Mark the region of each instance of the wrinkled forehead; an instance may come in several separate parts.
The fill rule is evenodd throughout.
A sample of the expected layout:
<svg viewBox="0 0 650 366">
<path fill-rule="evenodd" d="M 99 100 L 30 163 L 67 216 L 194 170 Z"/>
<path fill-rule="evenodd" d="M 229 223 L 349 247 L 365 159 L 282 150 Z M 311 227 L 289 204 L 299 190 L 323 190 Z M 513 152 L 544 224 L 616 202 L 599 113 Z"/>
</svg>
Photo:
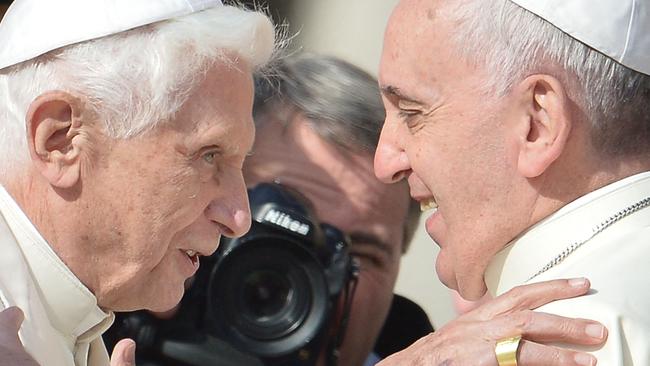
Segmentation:
<svg viewBox="0 0 650 366">
<path fill-rule="evenodd" d="M 212 116 L 217 115 L 234 116 L 248 119 L 252 118 L 253 86 L 252 72 L 249 64 L 235 56 L 230 56 L 224 59 L 211 62 L 200 75 L 204 78 L 191 90 L 192 97 L 187 99 L 181 110 L 183 117 L 188 122 L 199 122 L 210 121 Z M 196 123 L 187 123 L 187 128 L 196 128 Z"/>
<path fill-rule="evenodd" d="M 459 26 L 457 13 L 462 10 L 462 4 L 475 0 L 401 0 L 392 12 L 386 30 L 383 47 L 398 48 L 404 43 L 421 45 L 421 50 L 426 50 L 428 43 L 435 42 L 443 44 L 450 40 L 449 33 Z"/>
<path fill-rule="evenodd" d="M 456 8 L 460 0 L 401 0 L 394 9 L 389 20 L 387 28 L 387 35 L 420 36 L 430 31 L 431 26 L 446 18 L 450 11 Z"/>
<path fill-rule="evenodd" d="M 224 153 L 239 155 L 246 155 L 252 147 L 254 139 L 255 129 L 252 119 L 253 87 L 252 76 L 247 64 L 224 62 L 217 62 L 204 73 L 204 79 L 191 93 L 171 122 L 171 126 L 183 134 L 186 145 L 207 144 L 214 144 L 223 149 Z"/>
<path fill-rule="evenodd" d="M 398 5 L 391 16 L 384 39 L 384 46 L 380 62 L 379 81 L 381 89 L 394 88 L 415 99 L 427 99 L 435 97 L 439 91 L 431 91 L 432 86 L 439 85 L 438 81 L 434 75 L 434 71 L 442 69 L 457 62 L 457 56 L 453 51 L 455 46 L 451 37 L 454 27 L 450 14 L 458 7 L 449 5 L 447 1 L 421 0 L 403 0 Z M 432 92 L 436 95 L 427 95 Z"/>
</svg>

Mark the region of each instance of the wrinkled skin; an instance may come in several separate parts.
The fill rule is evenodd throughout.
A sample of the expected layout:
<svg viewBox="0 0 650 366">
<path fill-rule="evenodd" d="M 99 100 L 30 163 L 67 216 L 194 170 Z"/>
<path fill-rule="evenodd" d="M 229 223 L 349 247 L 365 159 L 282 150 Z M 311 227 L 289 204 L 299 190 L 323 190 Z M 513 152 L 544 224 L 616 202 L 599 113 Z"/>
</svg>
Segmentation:
<svg viewBox="0 0 650 366">
<path fill-rule="evenodd" d="M 486 70 L 458 57 L 452 37 L 455 24 L 447 13 L 453 11 L 452 2 L 437 2 L 426 0 L 404 0 L 399 3 L 392 15 L 386 32 L 380 68 L 379 81 L 387 114 L 375 158 L 375 170 L 378 177 L 387 184 L 407 179 L 414 199 L 424 201 L 435 197 L 439 207 L 435 213 L 427 213 L 426 228 L 430 236 L 440 247 L 435 269 L 445 286 L 458 290 L 467 300 L 478 300 L 486 291 L 483 275 L 490 259 L 509 241 L 530 224 L 530 200 L 523 198 L 519 187 L 528 185 L 518 174 L 514 146 L 518 137 L 509 135 L 513 130 L 510 109 L 515 104 L 508 97 L 498 98 L 485 92 L 484 86 L 489 77 Z"/>
<path fill-rule="evenodd" d="M 130 311 L 139 309 L 166 310 L 177 304 L 183 293 L 185 280 L 194 274 L 196 267 L 185 252 L 190 250 L 206 256 L 215 251 L 221 235 L 240 236 L 250 228 L 250 214 L 242 170 L 243 161 L 254 140 L 254 127 L 251 114 L 253 89 L 251 74 L 246 64 L 227 65 L 219 63 L 213 66 L 172 120 L 130 139 L 112 139 L 101 131 L 98 117 L 88 110 L 84 97 L 56 91 L 48 92 L 36 99 L 30 108 L 30 129 L 35 131 L 31 140 L 33 164 L 27 191 L 14 187 L 12 194 L 57 254 L 78 278 L 94 293 L 101 308 L 114 311 Z M 67 130 L 51 135 L 53 140 L 64 134 L 70 138 L 62 141 L 42 141 L 46 133 L 40 131 L 70 125 Z M 57 125 L 47 124 L 55 118 L 68 118 Z M 57 162 L 57 157 L 71 155 Z"/>
<path fill-rule="evenodd" d="M 543 345 L 545 343 L 562 341 L 566 343 L 582 345 L 602 345 L 607 337 L 606 329 L 599 323 L 590 320 L 570 319 L 555 315 L 531 311 L 540 306 L 553 301 L 585 294 L 589 288 L 589 282 L 582 279 L 574 281 L 558 280 L 517 287 L 458 318 L 430 335 L 423 338 L 405 350 L 392 356 L 380 363 L 381 366 L 415 366 L 438 365 L 475 366 L 498 366 L 494 352 L 496 341 L 517 335 L 522 335 L 517 357 L 519 366 L 583 366 L 596 364 L 596 359 L 590 354 Z M 586 333 L 589 330 L 594 331 L 601 336 L 594 337 Z"/>
</svg>

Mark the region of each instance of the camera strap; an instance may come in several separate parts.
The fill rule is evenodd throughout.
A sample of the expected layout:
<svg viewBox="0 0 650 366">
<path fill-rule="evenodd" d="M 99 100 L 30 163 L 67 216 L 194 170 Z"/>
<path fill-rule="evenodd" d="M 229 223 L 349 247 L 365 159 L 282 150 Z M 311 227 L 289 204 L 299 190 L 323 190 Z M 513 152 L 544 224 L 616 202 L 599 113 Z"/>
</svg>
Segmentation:
<svg viewBox="0 0 650 366">
<path fill-rule="evenodd" d="M 353 258 L 350 270 L 349 277 L 343 292 L 343 308 L 342 306 L 340 321 L 335 334 L 328 343 L 326 350 L 326 360 L 327 366 L 337 366 L 339 361 L 340 353 L 340 348 L 344 340 L 350 316 L 350 312 L 354 296 L 358 282 L 360 267 L 357 260 Z"/>
</svg>

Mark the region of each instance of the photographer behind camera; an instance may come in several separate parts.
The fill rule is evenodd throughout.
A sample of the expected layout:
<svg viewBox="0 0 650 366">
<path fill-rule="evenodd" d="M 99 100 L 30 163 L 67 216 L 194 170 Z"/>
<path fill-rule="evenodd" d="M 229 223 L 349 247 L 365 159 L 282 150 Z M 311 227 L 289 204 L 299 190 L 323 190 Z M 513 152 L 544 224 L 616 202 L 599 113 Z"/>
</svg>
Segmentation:
<svg viewBox="0 0 650 366">
<path fill-rule="evenodd" d="M 326 365 L 359 366 L 381 359 L 373 350 L 380 332 L 393 343 L 409 343 L 431 331 L 427 318 L 408 323 L 409 313 L 393 309 L 399 321 L 409 332 L 382 332 L 393 298 L 393 291 L 401 258 L 417 224 L 420 208 L 410 199 L 407 184 L 383 185 L 373 174 L 373 157 L 384 115 L 376 80 L 356 67 L 334 58 L 304 56 L 282 59 L 276 77 L 257 81 L 255 111 L 257 135 L 253 151 L 244 164 L 244 175 L 248 186 L 253 220 L 252 230 L 241 238 L 222 242 L 214 256 L 203 260 L 199 271 L 177 310 L 166 314 L 121 314 L 108 334 L 109 345 L 124 337 L 134 337 L 137 344 L 138 366 L 267 365 Z M 441 345 L 440 349 L 466 351 L 475 336 L 509 331 L 522 326 L 544 340 L 585 344 L 584 321 L 560 318 L 550 319 L 529 311 L 531 307 L 557 299 L 586 293 L 588 284 L 576 289 L 561 283 L 522 287 L 519 292 L 502 296 L 460 322 L 453 322 L 440 331 L 451 336 L 466 335 L 468 341 Z M 519 365 L 536 365 L 523 358 Z M 527 321 L 518 321 L 525 314 Z"/>
</svg>

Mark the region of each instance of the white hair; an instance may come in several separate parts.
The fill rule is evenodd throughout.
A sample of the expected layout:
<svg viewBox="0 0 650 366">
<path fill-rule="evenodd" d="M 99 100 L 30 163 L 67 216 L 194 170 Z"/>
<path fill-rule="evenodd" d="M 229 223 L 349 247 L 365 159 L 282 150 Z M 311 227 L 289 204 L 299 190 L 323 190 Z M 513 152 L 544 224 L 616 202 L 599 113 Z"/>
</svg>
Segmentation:
<svg viewBox="0 0 650 366">
<path fill-rule="evenodd" d="M 455 30 L 454 39 L 462 56 L 486 66 L 492 77 L 488 86 L 498 95 L 504 95 L 517 82 L 534 73 L 555 74 L 558 67 L 564 72 L 555 76 L 567 86 L 570 97 L 580 105 L 592 126 L 592 142 L 597 149 L 606 155 L 613 156 L 647 153 L 650 149 L 650 77 L 630 69 L 569 36 L 548 22 L 508 0 L 472 0 L 463 2 L 453 11 L 460 26 Z"/>
<path fill-rule="evenodd" d="M 222 6 L 142 27 L 133 30 L 55 50 L 37 58 L 0 71 L 0 100 L 4 104 L 0 109 L 0 180 L 7 179 L 10 174 L 17 174 L 23 169 L 29 156 L 25 132 L 26 112 L 34 99 L 48 90 L 61 90 L 88 97 L 90 109 L 101 117 L 105 134 L 114 138 L 128 139 L 154 128 L 165 121 L 169 121 L 185 102 L 193 89 L 201 82 L 208 67 L 216 62 L 232 63 L 233 54 L 251 67 L 251 71 L 259 69 L 269 61 L 275 49 L 275 29 L 268 17 L 261 13 L 232 6 Z"/>
</svg>

